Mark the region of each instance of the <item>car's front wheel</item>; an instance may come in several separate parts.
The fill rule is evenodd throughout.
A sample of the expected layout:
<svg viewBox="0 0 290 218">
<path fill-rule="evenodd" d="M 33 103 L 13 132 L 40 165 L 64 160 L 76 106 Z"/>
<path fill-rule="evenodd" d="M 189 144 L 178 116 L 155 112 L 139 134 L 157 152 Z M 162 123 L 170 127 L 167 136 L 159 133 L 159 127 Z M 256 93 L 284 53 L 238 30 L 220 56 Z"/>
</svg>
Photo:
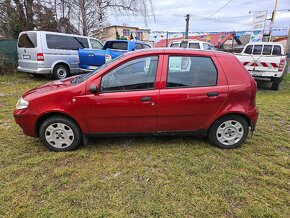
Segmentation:
<svg viewBox="0 0 290 218">
<path fill-rule="evenodd" d="M 39 131 L 39 135 L 42 142 L 46 147 L 54 151 L 70 151 L 75 149 L 82 144 L 82 133 L 78 125 L 72 120 L 65 117 L 59 116 L 52 116 L 44 121 L 41 125 Z"/>
<path fill-rule="evenodd" d="M 227 149 L 231 149 L 239 147 L 246 139 L 248 135 L 249 131 L 249 126 L 247 122 L 243 117 L 236 115 L 229 115 L 221 118 L 216 121 L 211 127 L 209 131 L 208 137 L 211 143 L 212 144 L 218 147 Z"/>
</svg>

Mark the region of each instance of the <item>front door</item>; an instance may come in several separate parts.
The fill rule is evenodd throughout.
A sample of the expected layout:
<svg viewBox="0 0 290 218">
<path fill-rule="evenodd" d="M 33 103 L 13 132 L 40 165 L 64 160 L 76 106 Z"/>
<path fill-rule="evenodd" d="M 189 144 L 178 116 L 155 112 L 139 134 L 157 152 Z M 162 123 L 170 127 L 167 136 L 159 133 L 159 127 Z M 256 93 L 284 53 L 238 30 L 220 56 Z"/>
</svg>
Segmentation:
<svg viewBox="0 0 290 218">
<path fill-rule="evenodd" d="M 222 69 L 218 69 L 211 57 L 183 56 L 169 56 L 165 61 L 167 72 L 167 78 L 164 83 L 166 87 L 160 90 L 158 117 L 158 124 L 157 122 L 158 131 L 170 131 L 195 131 L 201 128 L 221 107 L 225 101 L 228 95 L 228 88 Z"/>
<path fill-rule="evenodd" d="M 157 103 L 159 92 L 159 90 L 155 89 L 155 81 L 157 72 L 158 56 L 149 56 L 130 60 L 113 70 L 104 75 L 100 80 L 99 85 L 100 93 L 96 95 L 90 94 L 85 97 L 86 120 L 88 125 L 89 133 L 95 134 L 102 133 L 124 133 L 147 132 L 156 132 L 157 112 Z"/>
</svg>

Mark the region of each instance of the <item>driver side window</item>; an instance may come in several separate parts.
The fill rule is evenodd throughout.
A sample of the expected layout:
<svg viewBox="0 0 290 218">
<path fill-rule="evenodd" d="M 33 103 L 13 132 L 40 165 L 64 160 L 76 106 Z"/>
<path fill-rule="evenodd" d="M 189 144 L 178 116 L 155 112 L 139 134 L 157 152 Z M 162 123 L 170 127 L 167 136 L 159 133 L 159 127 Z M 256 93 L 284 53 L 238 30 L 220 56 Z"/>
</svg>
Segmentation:
<svg viewBox="0 0 290 218">
<path fill-rule="evenodd" d="M 101 92 L 115 92 L 124 91 L 145 90 L 154 89 L 154 84 L 156 75 L 158 60 L 158 56 L 150 56 L 148 57 L 135 59 L 129 61 L 112 71 L 103 76 L 101 82 Z"/>
</svg>

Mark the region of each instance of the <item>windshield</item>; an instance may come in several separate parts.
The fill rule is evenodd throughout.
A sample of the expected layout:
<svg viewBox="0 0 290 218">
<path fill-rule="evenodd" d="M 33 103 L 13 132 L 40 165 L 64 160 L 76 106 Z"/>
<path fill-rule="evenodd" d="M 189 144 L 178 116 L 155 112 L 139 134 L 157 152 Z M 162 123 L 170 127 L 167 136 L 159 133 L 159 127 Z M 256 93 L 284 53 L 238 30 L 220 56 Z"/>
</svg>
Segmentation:
<svg viewBox="0 0 290 218">
<path fill-rule="evenodd" d="M 88 79 L 92 76 L 98 73 L 115 62 L 119 60 L 124 57 L 124 55 L 120 55 L 120 56 L 116 58 L 109 61 L 101 66 L 95 70 L 91 72 L 84 74 L 81 75 L 77 77 L 70 82 L 73 84 L 78 84 Z"/>
</svg>

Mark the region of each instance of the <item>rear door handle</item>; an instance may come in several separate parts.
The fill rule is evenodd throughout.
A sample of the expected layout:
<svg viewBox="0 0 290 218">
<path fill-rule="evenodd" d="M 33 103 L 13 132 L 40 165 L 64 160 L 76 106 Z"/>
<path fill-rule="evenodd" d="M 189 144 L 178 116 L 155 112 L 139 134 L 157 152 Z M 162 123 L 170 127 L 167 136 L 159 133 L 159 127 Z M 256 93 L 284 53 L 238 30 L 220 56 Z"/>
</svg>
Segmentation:
<svg viewBox="0 0 290 218">
<path fill-rule="evenodd" d="M 141 102 L 151 102 L 152 101 L 152 97 L 141 97 L 140 101 L 141 99 Z"/>
<path fill-rule="evenodd" d="M 216 97 L 220 94 L 217 92 L 208 92 L 207 95 L 209 97 Z"/>
</svg>

